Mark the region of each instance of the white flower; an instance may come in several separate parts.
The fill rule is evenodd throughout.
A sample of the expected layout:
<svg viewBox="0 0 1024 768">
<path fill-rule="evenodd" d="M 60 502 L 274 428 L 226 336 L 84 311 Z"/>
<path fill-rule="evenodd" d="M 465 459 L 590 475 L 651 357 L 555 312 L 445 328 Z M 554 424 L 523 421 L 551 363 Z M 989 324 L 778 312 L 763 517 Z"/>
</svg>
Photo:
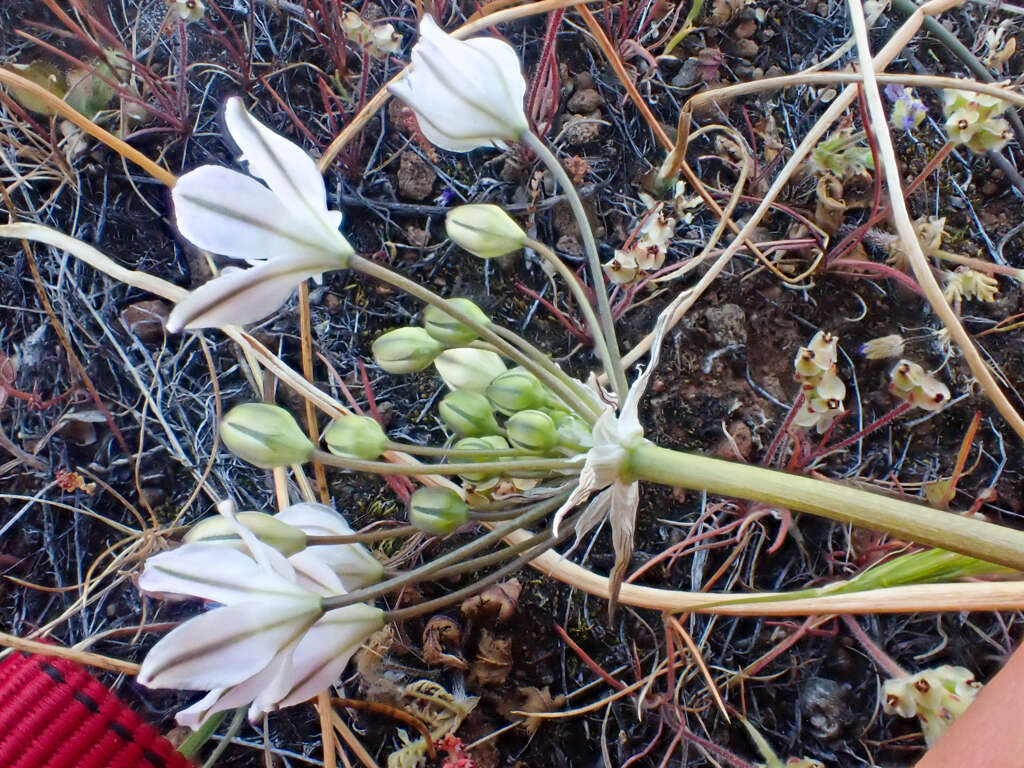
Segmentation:
<svg viewBox="0 0 1024 768">
<path fill-rule="evenodd" d="M 390 91 L 409 105 L 416 113 L 420 128 L 427 139 L 441 148 L 455 152 L 467 152 L 477 148 L 517 141 L 529 129 L 523 106 L 526 85 L 517 56 L 511 46 L 497 39 L 482 37 L 461 41 L 441 30 L 431 16 L 425 14 L 420 23 L 420 38 L 411 53 L 412 65 L 405 78 L 388 87 Z"/>
<path fill-rule="evenodd" d="M 506 371 L 506 366 L 499 355 L 491 351 L 465 347 L 447 349 L 434 359 L 435 368 L 450 390 L 465 390 L 484 392 L 495 377 Z"/>
<path fill-rule="evenodd" d="M 249 530 L 240 525 L 236 528 L 252 555 L 214 544 L 190 543 L 148 559 L 138 583 L 142 591 L 195 597 L 223 604 L 184 623 L 160 640 L 147 655 L 137 679 L 147 687 L 209 690 L 209 694 L 194 705 L 178 713 L 178 722 L 196 729 L 211 713 L 250 703 L 250 719 L 262 712 L 303 702 L 335 681 L 361 643 L 384 624 L 384 612 L 369 605 L 356 604 L 322 612 L 322 599 L 329 591 L 304 588 L 296 568 L 275 550 L 259 541 Z M 224 513 L 234 519 L 229 508 Z"/>
<path fill-rule="evenodd" d="M 298 584 L 307 588 L 327 594 L 355 590 L 377 582 L 383 576 L 383 565 L 361 544 L 314 544 L 289 557 L 289 561 L 296 570 Z M 275 519 L 299 529 L 309 536 L 339 536 L 352 535 L 353 531 L 344 518 L 330 507 L 315 503 L 300 503 L 292 505 L 275 515 Z"/>
<path fill-rule="evenodd" d="M 231 269 L 192 292 L 175 307 L 167 322 L 168 330 L 247 324 L 262 319 L 279 308 L 301 281 L 330 270 L 345 268 L 354 251 L 339 231 L 342 213 L 328 210 L 323 179 L 313 160 L 299 147 L 250 117 L 239 98 L 230 98 L 225 107 L 225 121 L 230 136 L 238 146 L 252 176 L 219 166 L 202 166 L 180 177 L 172 191 L 176 224 L 182 236 L 206 251 L 248 261 L 253 267 L 245 270 Z"/>
<path fill-rule="evenodd" d="M 187 22 L 194 22 L 202 19 L 205 12 L 205 3 L 201 0 L 173 0 L 172 5 L 172 9 L 178 16 L 180 20 Z"/>
</svg>

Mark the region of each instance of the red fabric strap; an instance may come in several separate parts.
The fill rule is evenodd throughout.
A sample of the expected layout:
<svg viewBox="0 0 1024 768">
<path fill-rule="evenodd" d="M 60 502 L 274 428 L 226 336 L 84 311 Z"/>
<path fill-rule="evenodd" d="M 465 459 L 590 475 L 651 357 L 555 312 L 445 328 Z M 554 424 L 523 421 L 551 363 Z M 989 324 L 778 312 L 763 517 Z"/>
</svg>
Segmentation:
<svg viewBox="0 0 1024 768">
<path fill-rule="evenodd" d="M 79 665 L 71 660 L 17 652 L 0 662 L 0 768 L 195 768 L 169 742 Z"/>
</svg>

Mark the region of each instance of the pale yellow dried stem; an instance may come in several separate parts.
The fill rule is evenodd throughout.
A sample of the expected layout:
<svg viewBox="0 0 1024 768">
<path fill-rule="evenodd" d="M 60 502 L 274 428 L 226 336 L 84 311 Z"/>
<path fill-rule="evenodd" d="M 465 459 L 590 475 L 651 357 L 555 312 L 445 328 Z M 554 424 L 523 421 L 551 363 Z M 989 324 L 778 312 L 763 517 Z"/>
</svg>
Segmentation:
<svg viewBox="0 0 1024 768">
<path fill-rule="evenodd" d="M 0 646 L 39 655 L 71 660 L 86 666 L 136 676 L 141 665 L 94 653 L 21 638 L 5 633 L 0 632 Z"/>
<path fill-rule="evenodd" d="M 80 113 L 48 90 L 26 78 L 0 66 L 0 83 L 26 91 L 45 102 L 58 114 L 71 122 L 84 132 L 102 142 L 122 156 L 138 165 L 152 177 L 171 187 L 177 182 L 174 174 L 159 166 L 143 154 L 119 138 L 110 133 Z"/>
</svg>

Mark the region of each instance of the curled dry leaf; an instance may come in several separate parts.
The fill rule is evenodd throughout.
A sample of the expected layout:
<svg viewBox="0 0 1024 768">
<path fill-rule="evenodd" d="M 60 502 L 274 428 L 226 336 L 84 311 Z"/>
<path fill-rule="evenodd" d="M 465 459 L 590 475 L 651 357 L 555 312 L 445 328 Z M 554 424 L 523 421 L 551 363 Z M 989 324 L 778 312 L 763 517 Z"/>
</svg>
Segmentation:
<svg viewBox="0 0 1024 768">
<path fill-rule="evenodd" d="M 476 656 L 471 665 L 469 677 L 471 684 L 475 686 L 494 685 L 503 685 L 507 679 L 512 667 L 512 644 L 510 639 L 497 637 L 485 628 L 481 635 Z"/>
<path fill-rule="evenodd" d="M 552 697 L 548 685 L 541 689 L 533 686 L 525 686 L 518 688 L 507 710 L 503 714 L 507 717 L 512 717 L 511 712 L 516 711 L 523 713 L 547 713 L 561 709 L 565 705 L 566 697 L 562 695 Z M 544 722 L 543 718 L 535 717 L 526 717 L 522 724 L 532 737 Z"/>
<path fill-rule="evenodd" d="M 448 649 L 458 649 L 461 643 L 462 631 L 458 624 L 448 616 L 436 615 L 429 619 L 423 632 L 422 652 L 424 660 L 430 666 L 442 665 L 464 671 L 468 669 L 468 665 L 458 653 L 451 653 Z"/>
<path fill-rule="evenodd" d="M 461 604 L 460 609 L 468 621 L 484 624 L 488 624 L 497 621 L 507 621 L 513 616 L 517 606 L 522 587 L 519 581 L 514 578 L 490 587 L 478 595 L 468 599 Z"/>
</svg>

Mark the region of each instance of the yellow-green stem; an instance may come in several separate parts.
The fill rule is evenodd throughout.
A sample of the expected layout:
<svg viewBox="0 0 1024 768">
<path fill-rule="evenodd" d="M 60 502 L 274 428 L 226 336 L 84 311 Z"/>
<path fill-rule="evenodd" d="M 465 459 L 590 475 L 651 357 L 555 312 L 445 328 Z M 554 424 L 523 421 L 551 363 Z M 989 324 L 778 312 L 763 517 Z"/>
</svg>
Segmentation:
<svg viewBox="0 0 1024 768">
<path fill-rule="evenodd" d="M 918 543 L 941 548 L 1019 570 L 1024 570 L 1024 532 L 833 482 L 742 464 L 669 450 L 645 443 L 631 450 L 628 465 L 625 469 L 634 479 L 691 489 L 703 489 L 715 494 L 777 505 L 796 511 L 810 513 L 845 524 L 856 525 Z"/>
</svg>

